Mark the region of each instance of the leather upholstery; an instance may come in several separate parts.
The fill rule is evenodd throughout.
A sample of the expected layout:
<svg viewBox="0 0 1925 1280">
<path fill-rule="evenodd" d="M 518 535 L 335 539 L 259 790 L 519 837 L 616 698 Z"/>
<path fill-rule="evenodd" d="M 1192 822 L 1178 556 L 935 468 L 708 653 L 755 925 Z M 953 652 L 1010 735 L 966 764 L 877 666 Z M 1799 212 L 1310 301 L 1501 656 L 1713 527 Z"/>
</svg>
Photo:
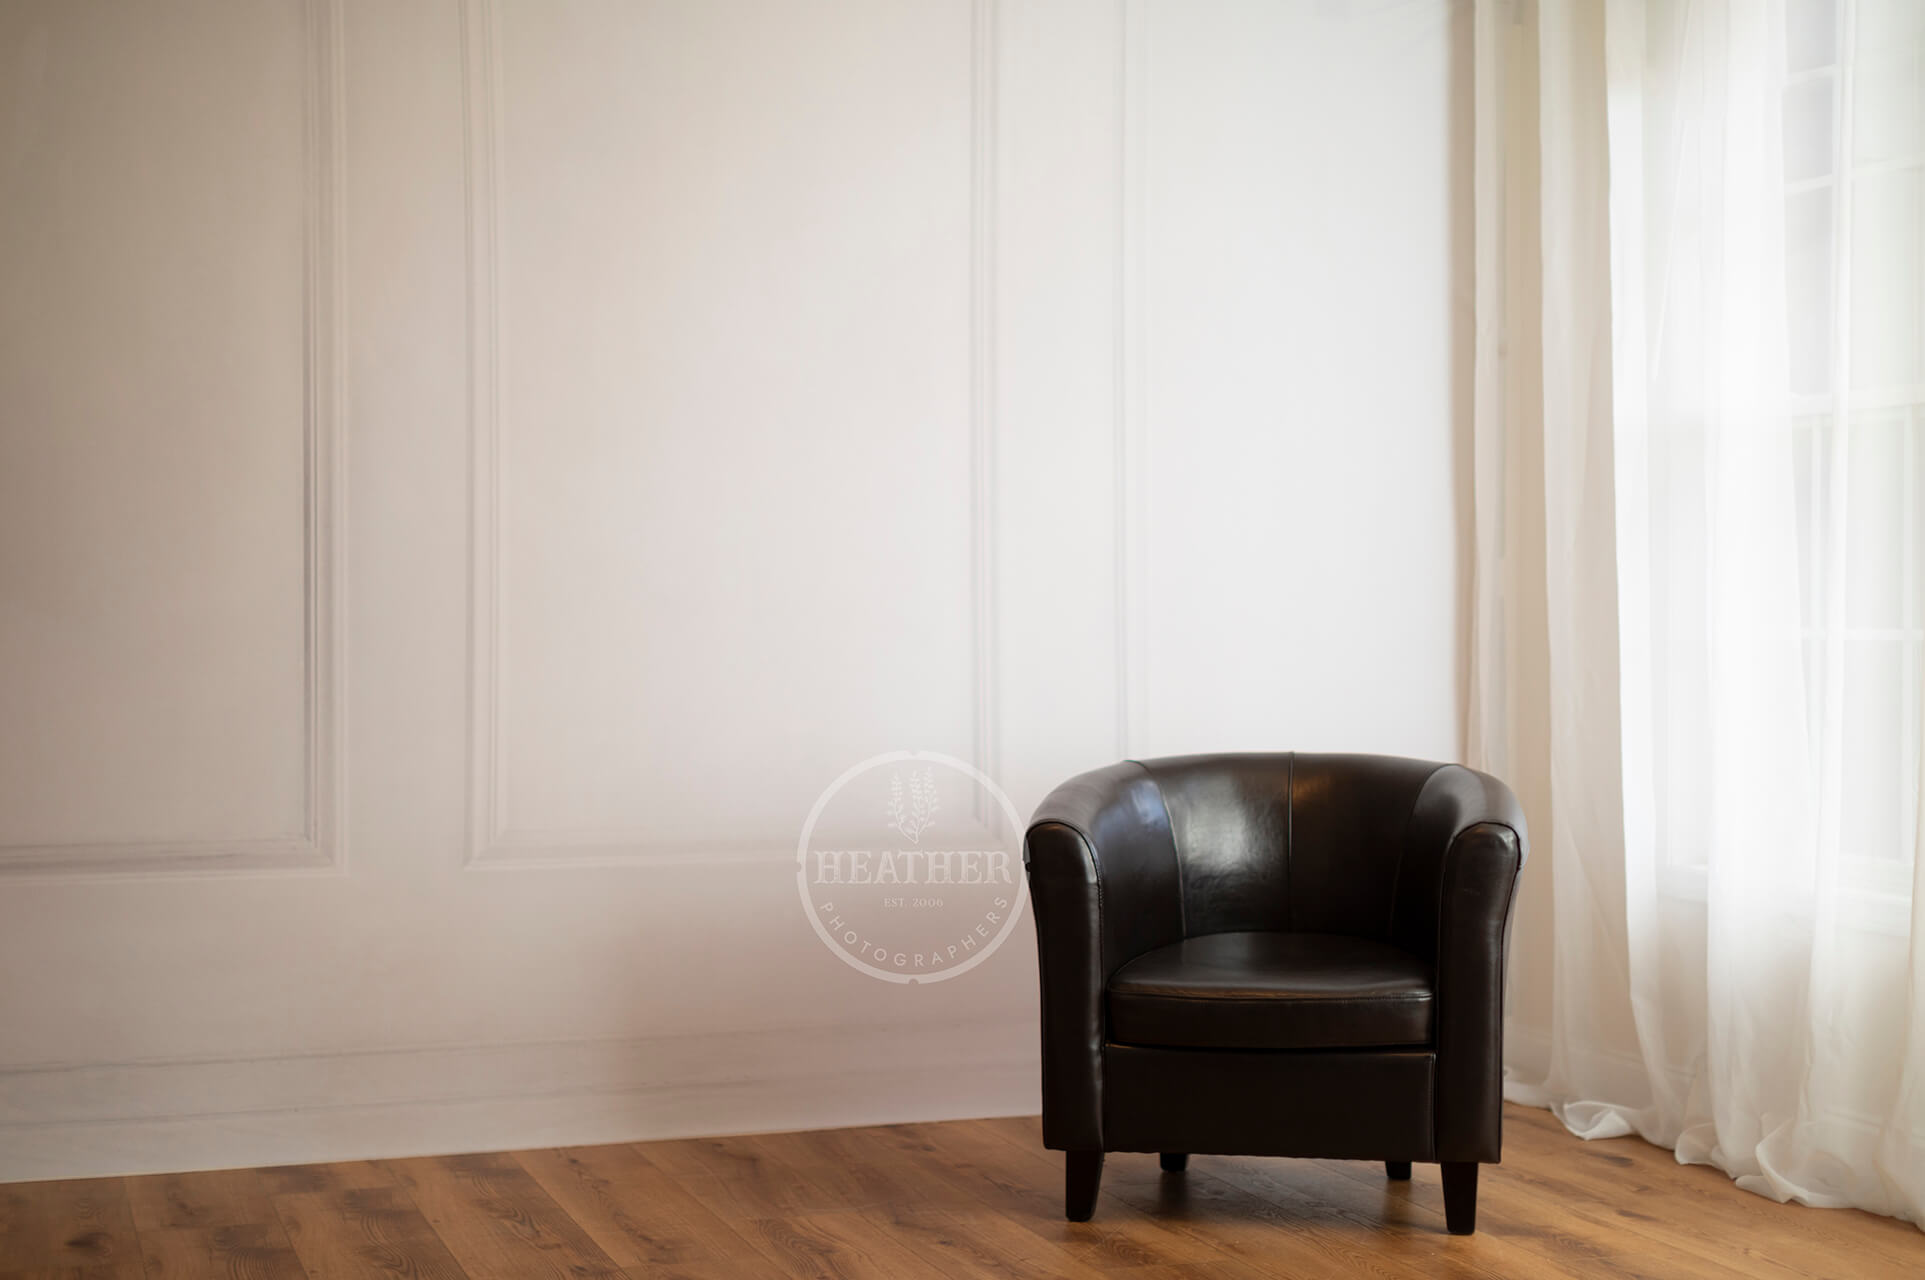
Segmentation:
<svg viewBox="0 0 1925 1280">
<path fill-rule="evenodd" d="M 1235 932 L 1204 935 L 1153 950 L 1127 963 L 1111 977 L 1108 987 L 1109 1035 L 1113 1043 L 1204 1048 L 1275 1049 L 1344 1049 L 1393 1046 L 1427 1048 L 1431 1045 L 1434 1001 L 1429 965 L 1398 948 L 1372 940 L 1332 934 L 1268 932 Z"/>
<path fill-rule="evenodd" d="M 1276 1053 L 1164 1049 L 1117 1045 L 1106 1056 L 1106 1134 L 1110 1150 L 1275 1156 L 1281 1154 L 1330 1159 L 1435 1160 L 1433 1115 L 1435 1054 L 1425 1051 L 1398 1051 Z M 1279 1126 L 1287 1121 L 1289 1151 L 1279 1151 Z"/>
<path fill-rule="evenodd" d="M 1142 764 L 1126 762 L 1074 778 L 1052 792 L 1033 820 L 1025 841 L 1025 859 L 1039 935 L 1046 930 L 1050 945 L 1039 947 L 1043 1040 L 1044 1138 L 1055 1149 L 1102 1150 L 1102 1055 L 1106 1037 L 1103 997 L 1108 976 L 1129 959 L 1183 936 L 1176 850 L 1161 795 Z"/>
<path fill-rule="evenodd" d="M 1073 779 L 1049 795 L 1035 814 L 1024 849 L 1035 911 L 1042 993 L 1044 1143 L 1071 1151 L 1142 1150 L 1492 1162 L 1501 1156 L 1502 973 L 1515 880 L 1528 852 L 1524 816 L 1500 781 L 1456 765 L 1360 755 L 1200 755 L 1119 763 Z"/>
</svg>

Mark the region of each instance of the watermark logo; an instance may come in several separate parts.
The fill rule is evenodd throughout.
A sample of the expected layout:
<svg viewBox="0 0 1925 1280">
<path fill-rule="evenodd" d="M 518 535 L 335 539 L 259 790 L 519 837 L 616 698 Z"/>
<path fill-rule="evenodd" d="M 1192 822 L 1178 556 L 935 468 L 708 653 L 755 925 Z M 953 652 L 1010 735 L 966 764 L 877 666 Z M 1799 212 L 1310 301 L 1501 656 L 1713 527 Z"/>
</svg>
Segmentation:
<svg viewBox="0 0 1925 1280">
<path fill-rule="evenodd" d="M 965 973 L 992 955 L 1013 929 L 1027 894 L 1020 856 L 1022 823 L 1009 799 L 991 779 L 964 761 L 940 753 L 898 751 L 872 757 L 844 772 L 819 796 L 803 828 L 797 851 L 797 889 L 816 935 L 847 964 L 871 976 L 898 983 L 933 983 Z"/>
</svg>

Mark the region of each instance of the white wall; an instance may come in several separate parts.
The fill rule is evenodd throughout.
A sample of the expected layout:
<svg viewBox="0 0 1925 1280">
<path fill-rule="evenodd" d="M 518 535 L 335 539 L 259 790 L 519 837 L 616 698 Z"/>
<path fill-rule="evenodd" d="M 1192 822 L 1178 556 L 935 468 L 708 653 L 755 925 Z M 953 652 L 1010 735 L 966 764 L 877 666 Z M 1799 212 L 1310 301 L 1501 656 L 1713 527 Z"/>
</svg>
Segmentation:
<svg viewBox="0 0 1925 1280">
<path fill-rule="evenodd" d="M 1459 736 L 1459 450 L 1464 343 L 1457 131 L 1466 71 L 1453 6 L 962 0 L 445 2 L 182 0 L 137 6 L 18 0 L 0 9 L 0 1151 L 0 1179 L 211 1166 L 1023 1111 L 1037 1100 L 1030 928 L 962 979 L 906 988 L 865 979 L 819 946 L 793 894 L 793 840 L 814 795 L 848 764 L 902 746 L 980 759 L 1026 811 L 1057 779 L 1125 754 L 1266 746 L 1455 755 Z"/>
</svg>

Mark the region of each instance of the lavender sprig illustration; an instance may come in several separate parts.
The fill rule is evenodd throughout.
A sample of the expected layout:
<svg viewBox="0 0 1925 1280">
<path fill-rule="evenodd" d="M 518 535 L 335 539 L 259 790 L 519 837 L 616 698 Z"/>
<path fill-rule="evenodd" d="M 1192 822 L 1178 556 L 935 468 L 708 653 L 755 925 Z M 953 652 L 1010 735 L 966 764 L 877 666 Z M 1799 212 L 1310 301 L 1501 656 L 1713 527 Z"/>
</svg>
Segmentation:
<svg viewBox="0 0 1925 1280">
<path fill-rule="evenodd" d="M 884 805 L 890 828 L 897 831 L 912 843 L 919 843 L 921 834 L 933 825 L 939 805 L 931 766 L 918 770 L 910 768 L 906 793 L 901 769 L 892 772 L 889 801 Z"/>
</svg>

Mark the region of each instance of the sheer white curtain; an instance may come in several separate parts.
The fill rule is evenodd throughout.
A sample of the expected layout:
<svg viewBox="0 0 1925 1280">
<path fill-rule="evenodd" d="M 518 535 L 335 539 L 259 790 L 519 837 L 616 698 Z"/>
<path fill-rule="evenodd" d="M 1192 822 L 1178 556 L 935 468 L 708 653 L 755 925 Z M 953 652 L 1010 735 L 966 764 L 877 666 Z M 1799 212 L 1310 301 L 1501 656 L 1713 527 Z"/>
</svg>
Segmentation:
<svg viewBox="0 0 1925 1280">
<path fill-rule="evenodd" d="M 1552 968 L 1537 1007 L 1514 1015 L 1508 1096 L 1548 1107 L 1585 1137 L 1636 1132 L 1775 1198 L 1925 1218 L 1925 891 L 1918 891 L 1925 654 L 1925 5 L 1913 0 L 1480 0 L 1476 18 L 1477 168 L 1476 596 L 1469 754 L 1475 764 L 1540 782 L 1526 791 L 1548 893 L 1526 897 L 1551 955 L 1513 951 L 1514 1008 L 1523 966 Z"/>
</svg>

